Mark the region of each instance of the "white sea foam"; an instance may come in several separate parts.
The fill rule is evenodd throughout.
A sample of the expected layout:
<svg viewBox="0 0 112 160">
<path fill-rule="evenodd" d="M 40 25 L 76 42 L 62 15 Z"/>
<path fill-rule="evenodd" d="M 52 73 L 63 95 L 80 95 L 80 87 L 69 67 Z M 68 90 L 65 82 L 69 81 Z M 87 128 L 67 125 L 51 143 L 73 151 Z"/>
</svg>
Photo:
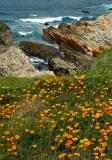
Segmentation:
<svg viewBox="0 0 112 160">
<path fill-rule="evenodd" d="M 32 31 L 30 32 L 19 31 L 18 33 L 23 36 L 26 36 L 32 34 Z"/>
<path fill-rule="evenodd" d="M 43 24 L 47 22 L 51 22 L 50 23 L 54 21 L 62 21 L 63 17 L 53 17 L 49 18 L 31 18 L 21 19 L 22 22 L 28 22 L 35 23 L 39 23 Z"/>
<path fill-rule="evenodd" d="M 46 64 L 48 63 L 44 61 L 44 60 L 37 57 L 31 56 L 33 57 L 30 57 L 31 62 L 34 63 L 40 63 L 42 62 Z"/>
<path fill-rule="evenodd" d="M 57 22 L 61 22 L 63 19 L 64 18 L 70 18 L 78 21 L 82 18 L 81 17 L 73 16 L 62 16 L 58 17 L 54 17 L 42 18 L 33 18 L 19 19 L 23 22 L 27 22 L 34 23 L 38 23 L 43 24 L 47 22 L 51 23 L 57 21 Z"/>
<path fill-rule="evenodd" d="M 112 8 L 112 4 L 103 4 L 100 6 L 106 9 L 108 9 Z"/>
<path fill-rule="evenodd" d="M 39 16 L 35 14 L 31 14 L 28 16 L 33 17 L 37 17 Z"/>
<path fill-rule="evenodd" d="M 78 21 L 83 17 L 79 16 L 80 17 L 73 16 L 67 16 L 70 18 Z"/>
</svg>

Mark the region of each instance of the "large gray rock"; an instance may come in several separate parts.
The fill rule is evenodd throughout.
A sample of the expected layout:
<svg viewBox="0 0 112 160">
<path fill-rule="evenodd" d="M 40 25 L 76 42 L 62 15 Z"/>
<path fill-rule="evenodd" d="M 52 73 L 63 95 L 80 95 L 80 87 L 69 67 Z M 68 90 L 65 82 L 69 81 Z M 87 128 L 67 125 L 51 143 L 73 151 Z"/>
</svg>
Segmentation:
<svg viewBox="0 0 112 160">
<path fill-rule="evenodd" d="M 0 54 L 8 49 L 10 46 L 15 45 L 15 42 L 13 38 L 12 37 L 11 31 L 9 27 L 2 21 L 0 21 Z"/>
<path fill-rule="evenodd" d="M 13 40 L 12 35 L 10 29 L 6 24 L 1 21 L 0 22 L 0 76 L 10 76 L 25 77 L 34 76 L 38 75 L 38 71 L 36 71 L 36 70 L 29 60 L 29 59 L 20 49 L 16 47 L 15 41 Z"/>
<path fill-rule="evenodd" d="M 11 46 L 7 51 L 2 53 L 1 55 L 0 53 L 0 70 L 1 76 L 10 76 L 25 77 L 32 77 L 38 75 L 38 71 L 36 71 L 36 70 L 29 60 L 29 58 L 18 48 L 14 46 Z"/>
</svg>

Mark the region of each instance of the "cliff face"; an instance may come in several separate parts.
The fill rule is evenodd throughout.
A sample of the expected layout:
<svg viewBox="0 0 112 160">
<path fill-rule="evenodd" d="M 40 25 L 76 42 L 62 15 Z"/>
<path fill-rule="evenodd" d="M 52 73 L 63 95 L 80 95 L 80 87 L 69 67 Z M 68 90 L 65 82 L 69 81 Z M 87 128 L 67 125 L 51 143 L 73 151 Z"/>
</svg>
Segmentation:
<svg viewBox="0 0 112 160">
<path fill-rule="evenodd" d="M 8 49 L 10 46 L 15 45 L 15 43 L 12 37 L 10 29 L 4 22 L 0 21 L 0 54 Z"/>
<path fill-rule="evenodd" d="M 16 47 L 15 41 L 13 40 L 10 28 L 5 24 L 1 21 L 0 22 L 0 76 L 28 76 L 26 77 L 31 76 L 37 75 L 37 71 L 36 70 L 30 62 L 28 58 L 20 49 Z"/>
</svg>

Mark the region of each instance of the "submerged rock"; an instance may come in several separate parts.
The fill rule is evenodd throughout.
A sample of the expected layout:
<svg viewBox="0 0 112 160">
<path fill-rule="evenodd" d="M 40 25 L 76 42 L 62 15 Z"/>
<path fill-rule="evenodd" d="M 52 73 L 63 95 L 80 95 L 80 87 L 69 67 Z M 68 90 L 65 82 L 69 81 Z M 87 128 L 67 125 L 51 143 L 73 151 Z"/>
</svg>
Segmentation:
<svg viewBox="0 0 112 160">
<path fill-rule="evenodd" d="M 90 12 L 91 11 L 85 10 L 83 10 L 82 13 L 89 14 Z"/>
<path fill-rule="evenodd" d="M 50 22 L 45 22 L 44 24 L 45 26 L 49 26 L 50 24 Z"/>
</svg>

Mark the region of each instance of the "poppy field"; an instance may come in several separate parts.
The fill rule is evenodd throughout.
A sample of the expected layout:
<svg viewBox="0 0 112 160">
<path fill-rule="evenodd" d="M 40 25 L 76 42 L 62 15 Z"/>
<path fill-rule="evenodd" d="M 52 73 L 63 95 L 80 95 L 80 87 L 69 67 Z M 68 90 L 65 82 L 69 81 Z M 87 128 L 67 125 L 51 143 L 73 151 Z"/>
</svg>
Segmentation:
<svg viewBox="0 0 112 160">
<path fill-rule="evenodd" d="M 92 78 L 87 78 L 83 75 L 74 77 L 53 77 L 38 79 L 34 79 L 32 83 L 28 82 L 28 84 L 24 87 L 23 85 L 20 89 L 16 88 L 12 91 L 10 87 L 1 86 L 0 93 L 0 159 L 3 160 L 47 160 L 56 160 L 60 159 L 65 160 L 71 159 L 76 160 L 112 160 L 112 80 L 108 78 L 108 79 L 101 78 L 100 76 Z"/>
</svg>

